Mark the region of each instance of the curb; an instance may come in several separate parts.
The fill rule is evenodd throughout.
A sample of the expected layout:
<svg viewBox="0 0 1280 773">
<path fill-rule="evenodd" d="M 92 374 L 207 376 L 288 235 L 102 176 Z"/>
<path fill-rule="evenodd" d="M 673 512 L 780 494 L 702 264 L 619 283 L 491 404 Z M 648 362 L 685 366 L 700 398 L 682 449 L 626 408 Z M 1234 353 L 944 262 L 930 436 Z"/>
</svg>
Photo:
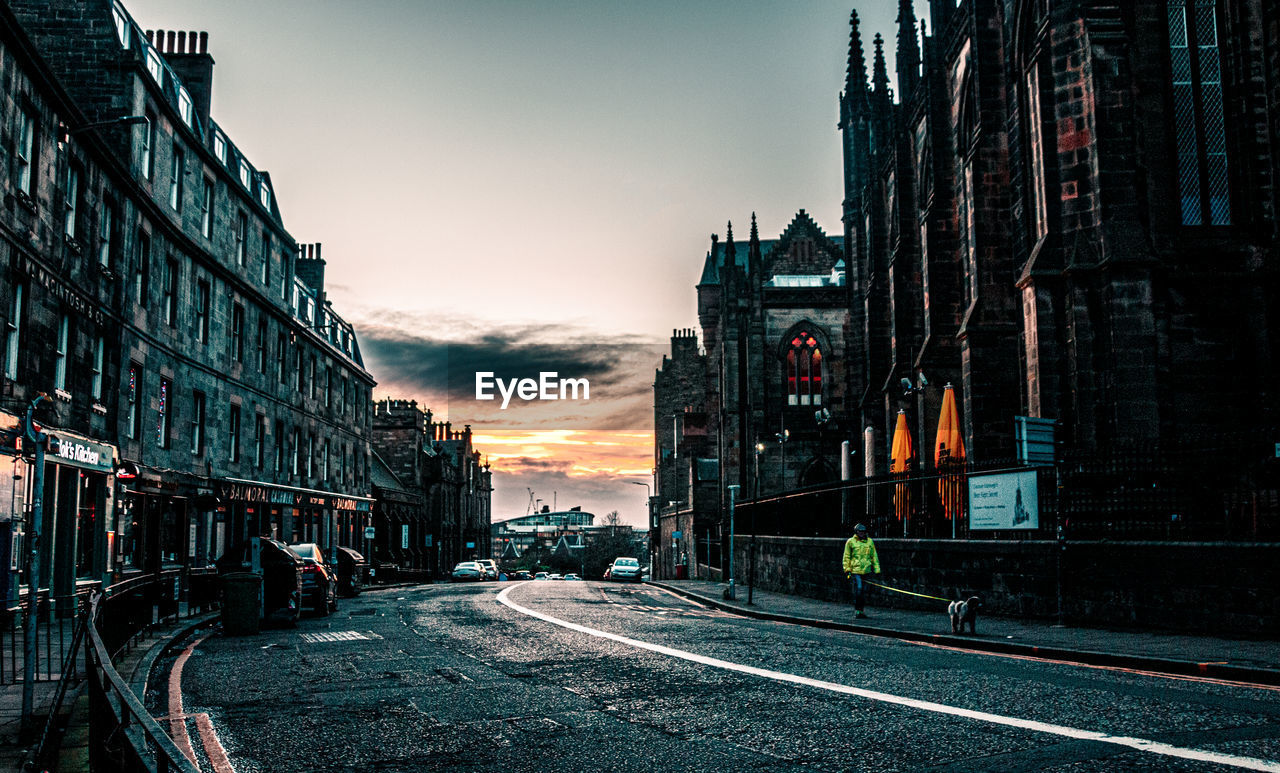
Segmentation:
<svg viewBox="0 0 1280 773">
<path fill-rule="evenodd" d="M 901 630 L 780 614 L 742 608 L 705 595 L 650 580 L 648 584 L 726 612 L 751 618 L 945 646 L 971 651 L 1042 658 L 1080 664 L 1135 669 L 1173 675 L 1203 677 L 1270 686 L 1280 686 L 1280 670 L 1136 655 L 1023 644 L 1004 641 L 988 641 L 950 635 Z"/>
<path fill-rule="evenodd" d="M 128 681 L 135 694 L 145 701 L 146 686 L 155 663 L 159 656 L 175 642 L 189 635 L 197 629 L 220 618 L 220 612 L 209 612 L 197 618 L 188 619 L 177 629 L 152 645 L 137 663 Z"/>
</svg>

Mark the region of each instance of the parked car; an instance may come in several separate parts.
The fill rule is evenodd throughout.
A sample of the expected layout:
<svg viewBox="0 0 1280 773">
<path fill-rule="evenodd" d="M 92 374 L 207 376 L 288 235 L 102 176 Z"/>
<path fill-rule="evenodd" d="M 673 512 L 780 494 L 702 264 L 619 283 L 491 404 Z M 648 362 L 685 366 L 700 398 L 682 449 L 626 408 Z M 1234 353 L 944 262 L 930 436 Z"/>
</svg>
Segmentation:
<svg viewBox="0 0 1280 773">
<path fill-rule="evenodd" d="M 491 559 L 479 559 L 475 562 L 479 564 L 485 569 L 485 579 L 489 579 L 496 580 L 498 577 L 498 568 L 495 561 Z"/>
<path fill-rule="evenodd" d="M 350 548 L 337 547 L 337 569 L 339 594 L 346 597 L 353 597 L 359 595 L 367 581 L 367 573 L 370 565 L 363 555 Z"/>
<path fill-rule="evenodd" d="M 483 566 L 477 562 L 473 561 L 465 561 L 457 564 L 450 575 L 453 582 L 473 581 L 479 581 L 485 578 L 485 570 Z"/>
<path fill-rule="evenodd" d="M 279 541 L 264 537 L 254 537 L 245 540 L 229 549 L 215 562 L 219 573 L 253 572 L 262 576 L 262 594 L 261 619 L 280 624 L 295 625 L 299 617 L 302 604 L 302 585 L 303 561 L 289 546 Z"/>
<path fill-rule="evenodd" d="M 525 581 L 533 579 L 533 577 L 527 570 L 517 570 L 508 574 L 508 579 L 514 581 Z"/>
<path fill-rule="evenodd" d="M 322 548 L 317 543 L 298 543 L 290 546 L 304 562 L 302 578 L 303 600 L 319 615 L 327 615 L 337 610 L 337 600 L 338 582 L 337 569 L 327 561 Z"/>
<path fill-rule="evenodd" d="M 562 580 L 563 576 L 558 573 L 550 573 L 547 579 L 552 580 Z"/>
<path fill-rule="evenodd" d="M 637 559 L 630 557 L 617 557 L 610 567 L 608 573 L 610 578 L 614 580 L 641 581 L 641 569 Z"/>
<path fill-rule="evenodd" d="M 563 579 L 567 581 L 581 581 L 582 578 L 576 573 L 570 573 L 565 575 Z"/>
<path fill-rule="evenodd" d="M 536 581 L 542 581 L 551 579 L 550 575 L 546 572 L 537 572 L 533 579 Z"/>
</svg>

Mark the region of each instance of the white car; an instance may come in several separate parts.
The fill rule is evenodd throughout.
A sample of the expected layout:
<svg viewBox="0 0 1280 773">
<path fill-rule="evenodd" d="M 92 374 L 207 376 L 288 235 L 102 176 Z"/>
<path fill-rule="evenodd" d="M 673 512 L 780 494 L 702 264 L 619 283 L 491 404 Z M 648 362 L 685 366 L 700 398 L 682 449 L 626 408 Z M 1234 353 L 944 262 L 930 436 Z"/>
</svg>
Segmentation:
<svg viewBox="0 0 1280 773">
<path fill-rule="evenodd" d="M 641 581 L 641 569 L 637 559 L 630 557 L 619 557 L 611 565 L 609 571 L 609 577 L 614 580 L 637 581 Z"/>
<path fill-rule="evenodd" d="M 484 579 L 491 579 L 496 580 L 499 573 L 496 562 L 492 559 L 478 559 L 476 563 L 480 564 L 485 571 L 485 575 Z"/>
<path fill-rule="evenodd" d="M 534 580 L 539 581 L 543 581 L 551 579 L 547 572 L 537 572 L 534 577 Z"/>
<path fill-rule="evenodd" d="M 477 581 L 482 580 L 485 576 L 485 570 L 482 565 L 474 561 L 468 561 L 457 564 L 450 575 L 453 582 L 468 581 Z"/>
</svg>

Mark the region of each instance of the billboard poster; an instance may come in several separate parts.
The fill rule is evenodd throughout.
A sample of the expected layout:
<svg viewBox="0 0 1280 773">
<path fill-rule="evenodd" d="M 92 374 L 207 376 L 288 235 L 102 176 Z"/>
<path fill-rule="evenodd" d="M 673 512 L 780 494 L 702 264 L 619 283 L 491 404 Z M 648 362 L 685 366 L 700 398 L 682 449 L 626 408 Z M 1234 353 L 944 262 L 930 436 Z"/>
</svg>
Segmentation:
<svg viewBox="0 0 1280 773">
<path fill-rule="evenodd" d="M 969 527 L 971 531 L 980 530 L 1038 529 L 1038 506 L 1037 470 L 1026 470 L 1015 472 L 972 476 L 969 481 Z"/>
</svg>

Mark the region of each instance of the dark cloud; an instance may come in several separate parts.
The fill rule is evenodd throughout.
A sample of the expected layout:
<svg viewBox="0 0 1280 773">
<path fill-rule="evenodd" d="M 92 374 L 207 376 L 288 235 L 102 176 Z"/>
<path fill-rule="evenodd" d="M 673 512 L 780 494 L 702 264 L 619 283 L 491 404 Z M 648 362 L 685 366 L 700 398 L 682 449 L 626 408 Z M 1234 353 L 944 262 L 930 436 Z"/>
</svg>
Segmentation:
<svg viewBox="0 0 1280 773">
<path fill-rule="evenodd" d="M 652 423 L 652 373 L 663 357 L 658 344 L 630 336 L 602 338 L 586 330 L 568 326 L 512 325 L 480 329 L 477 325 L 452 321 L 445 328 L 428 319 L 401 314 L 378 316 L 377 321 L 357 327 L 366 366 L 378 381 L 377 395 L 415 398 L 439 414 L 447 412 L 454 424 L 468 423 L 492 429 L 648 429 Z M 498 389 L 491 389 L 494 401 L 476 401 L 476 372 L 492 372 L 495 379 L 538 379 L 540 373 L 556 373 L 559 378 L 589 380 L 590 400 L 523 401 L 514 397 L 504 411 Z"/>
</svg>

